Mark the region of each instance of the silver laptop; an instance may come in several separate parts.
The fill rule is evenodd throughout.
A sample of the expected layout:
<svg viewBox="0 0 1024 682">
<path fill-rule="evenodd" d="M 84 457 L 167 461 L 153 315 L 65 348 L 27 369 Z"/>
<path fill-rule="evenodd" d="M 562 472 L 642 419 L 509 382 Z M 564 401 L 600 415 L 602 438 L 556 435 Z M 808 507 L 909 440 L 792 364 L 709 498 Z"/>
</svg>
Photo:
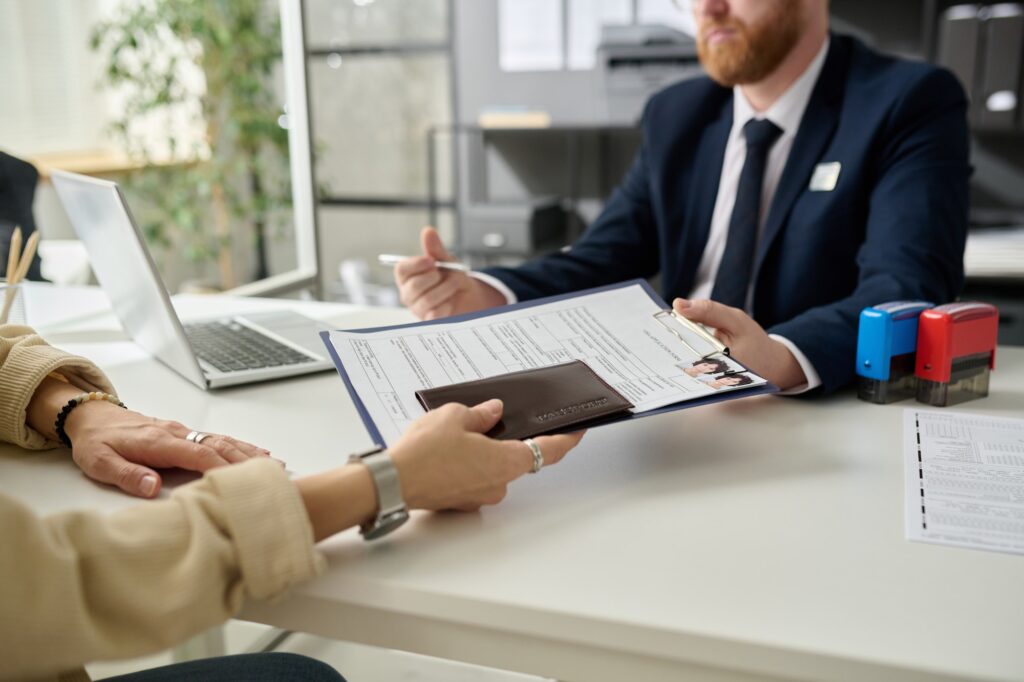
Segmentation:
<svg viewBox="0 0 1024 682">
<path fill-rule="evenodd" d="M 183 324 L 178 317 L 123 195 L 116 183 L 60 171 L 52 171 L 52 181 L 77 234 L 85 246 L 98 281 L 111 300 L 113 309 L 134 341 L 158 359 L 193 383 L 204 389 L 262 381 L 333 369 L 318 334 L 329 326 L 288 310 L 253 314 L 233 315 Z"/>
</svg>

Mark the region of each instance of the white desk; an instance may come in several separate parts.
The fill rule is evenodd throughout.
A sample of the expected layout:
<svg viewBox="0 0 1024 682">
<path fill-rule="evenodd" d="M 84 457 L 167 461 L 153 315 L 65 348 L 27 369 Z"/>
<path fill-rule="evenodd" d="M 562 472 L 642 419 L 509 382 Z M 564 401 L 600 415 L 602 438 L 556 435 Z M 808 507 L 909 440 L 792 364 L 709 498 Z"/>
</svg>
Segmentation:
<svg viewBox="0 0 1024 682">
<path fill-rule="evenodd" d="M 1024 679 L 1024 557 L 909 543 L 903 538 L 901 411 L 912 403 L 875 407 L 847 395 L 812 402 L 768 397 L 697 409 L 594 430 L 563 463 L 514 484 L 506 503 L 478 514 L 418 515 L 406 528 L 373 545 L 347 533 L 322 546 L 330 559 L 329 572 L 277 604 L 250 604 L 241 617 L 295 630 L 571 680 L 742 680 L 771 678 L 813 680 Z M 339 379 L 331 374 L 204 394 L 144 356 L 99 317 L 61 325 L 70 348 L 99 359 L 130 406 L 202 429 L 222 431 L 267 446 L 298 472 L 311 472 L 342 462 L 347 453 L 369 442 Z M 122 506 L 132 501 L 83 479 L 61 454 L 23 454 L 8 447 L 0 463 L 0 487 L 45 510 L 87 505 Z M 1001 415 L 1024 415 L 1024 349 L 1001 348 L 990 397 L 954 409 Z M 403 312 L 358 310 L 337 305 L 309 309 L 352 326 L 400 319 Z M 181 306 L 197 310 L 217 303 L 189 298 Z"/>
</svg>

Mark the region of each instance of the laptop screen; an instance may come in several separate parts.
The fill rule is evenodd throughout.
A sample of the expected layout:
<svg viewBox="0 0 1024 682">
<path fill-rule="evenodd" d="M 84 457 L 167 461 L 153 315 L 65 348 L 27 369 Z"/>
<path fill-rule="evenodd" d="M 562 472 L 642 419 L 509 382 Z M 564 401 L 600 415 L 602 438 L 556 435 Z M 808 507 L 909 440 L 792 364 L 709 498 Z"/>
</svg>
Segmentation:
<svg viewBox="0 0 1024 682">
<path fill-rule="evenodd" d="M 73 226 L 88 253 L 93 270 L 100 284 L 110 299 L 114 311 L 131 338 L 148 352 L 200 387 L 205 387 L 206 382 L 189 344 L 150 254 L 116 183 L 60 171 L 52 171 L 53 184 Z"/>
</svg>

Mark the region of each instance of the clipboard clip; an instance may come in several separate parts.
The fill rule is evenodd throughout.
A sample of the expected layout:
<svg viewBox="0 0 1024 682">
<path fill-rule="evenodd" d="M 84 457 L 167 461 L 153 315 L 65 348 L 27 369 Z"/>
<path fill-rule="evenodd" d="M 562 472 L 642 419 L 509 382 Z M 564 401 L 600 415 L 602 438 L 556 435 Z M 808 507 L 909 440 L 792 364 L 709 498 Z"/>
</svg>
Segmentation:
<svg viewBox="0 0 1024 682">
<path fill-rule="evenodd" d="M 703 360 L 717 355 L 730 356 L 730 349 L 718 339 L 713 336 L 703 325 L 692 321 L 670 309 L 666 309 L 656 313 L 652 316 L 674 335 L 691 351 Z M 677 324 L 687 329 L 704 341 L 713 349 L 711 352 L 703 353 L 692 345 L 677 328 Z"/>
</svg>

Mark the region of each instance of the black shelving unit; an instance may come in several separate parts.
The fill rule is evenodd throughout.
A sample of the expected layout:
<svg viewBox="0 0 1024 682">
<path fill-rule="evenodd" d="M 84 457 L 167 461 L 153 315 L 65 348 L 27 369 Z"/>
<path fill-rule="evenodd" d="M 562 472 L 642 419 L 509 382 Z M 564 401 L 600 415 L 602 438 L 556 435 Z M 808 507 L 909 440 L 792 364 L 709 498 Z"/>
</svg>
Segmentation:
<svg viewBox="0 0 1024 682">
<path fill-rule="evenodd" d="M 324 182 L 323 173 L 317 174 L 318 159 L 322 164 L 325 154 L 330 154 L 330 139 L 317 129 L 312 112 L 316 111 L 314 104 L 318 94 L 314 88 L 307 88 L 308 108 L 310 112 L 310 138 L 318 149 L 314 155 L 313 168 L 314 185 L 317 189 L 315 203 L 318 213 L 321 208 L 365 209 L 408 214 L 410 210 L 423 213 L 421 224 L 427 224 L 442 210 L 454 210 L 453 198 L 437 198 L 436 186 L 424 187 L 422 192 L 410 192 L 371 194 Z M 444 40 L 386 41 L 361 41 L 356 44 L 310 44 L 308 38 L 305 56 L 307 74 L 312 73 L 314 64 L 335 60 L 350 64 L 359 60 L 382 58 L 411 59 L 434 56 L 444 58 L 449 85 L 443 96 L 448 100 L 452 117 L 456 116 L 453 37 L 454 26 L 452 0 L 443 0 L 447 18 Z M 311 34 L 309 6 L 310 0 L 302 0 L 306 36 Z M 324 231 L 333 229 L 317 219 L 318 244 L 324 244 Z M 371 96 L 356 103 L 351 106 L 372 107 L 381 105 L 373 100 Z M 449 125 L 454 121 L 436 121 L 430 127 Z M 432 161 L 436 156 L 435 149 L 429 149 L 428 155 Z M 332 272 L 331 267 L 325 268 L 322 261 L 321 272 Z"/>
</svg>

